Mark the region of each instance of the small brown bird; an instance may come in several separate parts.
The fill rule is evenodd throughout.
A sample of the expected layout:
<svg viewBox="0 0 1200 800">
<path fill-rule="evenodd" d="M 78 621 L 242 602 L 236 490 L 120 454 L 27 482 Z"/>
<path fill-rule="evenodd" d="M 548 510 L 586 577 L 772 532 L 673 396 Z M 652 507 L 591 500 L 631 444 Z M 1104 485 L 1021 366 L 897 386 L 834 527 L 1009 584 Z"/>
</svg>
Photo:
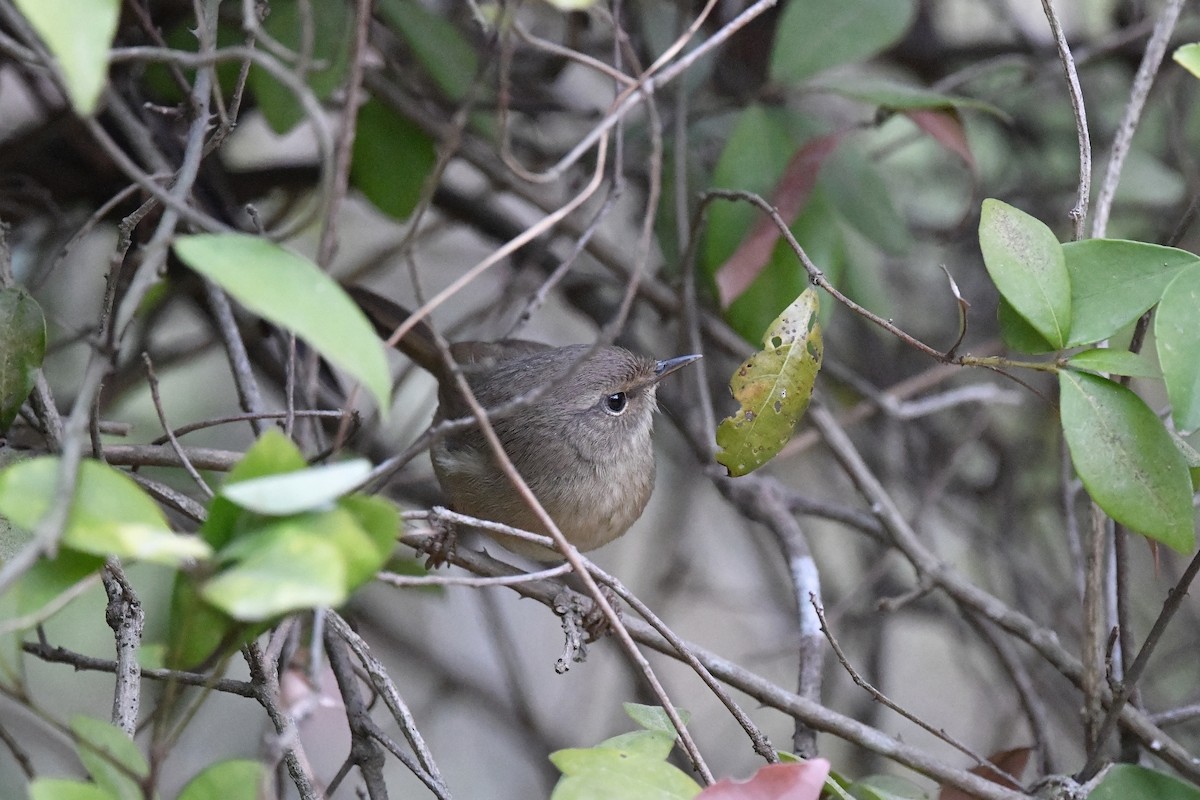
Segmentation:
<svg viewBox="0 0 1200 800">
<path fill-rule="evenodd" d="M 489 411 L 541 388 L 541 392 L 527 404 L 489 419 L 510 460 L 567 539 L 582 551 L 595 549 L 622 535 L 642 513 L 654 487 L 655 467 L 651 436 L 658 381 L 701 356 L 688 355 L 661 361 L 645 358 L 619 347 L 579 345 L 557 347 L 525 340 L 508 339 L 495 342 L 457 342 L 449 349 L 480 404 Z M 548 533 L 499 467 L 491 449 L 477 426 L 447 435 L 431 447 L 434 472 L 454 511 L 539 533 Z M 396 345 L 438 379 L 439 401 L 435 422 L 472 416 L 437 348 L 430 328 L 421 321 Z M 410 314 L 403 307 L 359 286 L 347 290 L 384 337 L 389 337 Z M 486 532 L 511 551 L 540 560 L 559 560 L 561 553 L 522 540 Z"/>
</svg>

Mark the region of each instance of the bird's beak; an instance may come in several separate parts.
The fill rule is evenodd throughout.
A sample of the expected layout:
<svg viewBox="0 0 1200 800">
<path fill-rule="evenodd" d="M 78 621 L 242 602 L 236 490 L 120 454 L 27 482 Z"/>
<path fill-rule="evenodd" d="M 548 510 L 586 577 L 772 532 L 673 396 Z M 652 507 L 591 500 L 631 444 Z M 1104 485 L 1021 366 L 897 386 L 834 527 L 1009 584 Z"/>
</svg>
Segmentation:
<svg viewBox="0 0 1200 800">
<path fill-rule="evenodd" d="M 656 383 L 663 378 L 675 371 L 701 358 L 702 354 L 691 354 L 664 360 L 660 360 L 656 362 L 655 373 L 652 383 Z"/>
</svg>

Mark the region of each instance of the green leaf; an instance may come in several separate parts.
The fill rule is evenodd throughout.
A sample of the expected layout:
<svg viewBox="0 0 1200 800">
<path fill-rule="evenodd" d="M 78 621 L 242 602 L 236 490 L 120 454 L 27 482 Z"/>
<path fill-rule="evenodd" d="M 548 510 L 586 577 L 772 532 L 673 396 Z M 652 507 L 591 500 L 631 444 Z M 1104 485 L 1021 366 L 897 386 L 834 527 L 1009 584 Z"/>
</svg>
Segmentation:
<svg viewBox="0 0 1200 800">
<path fill-rule="evenodd" d="M 843 218 L 864 236 L 890 255 L 904 255 L 912 247 L 912 237 L 907 223 L 895 206 L 889 188 L 871 160 L 858 148 L 843 145 L 822 164 L 821 185 Z M 808 240 L 798 239 L 804 246 L 808 250 Z"/>
<path fill-rule="evenodd" d="M 751 105 L 739 114 L 714 170 L 711 184 L 717 187 L 743 190 L 768 195 L 783 172 L 794 150 L 785 115 L 778 109 L 768 109 L 758 105 Z M 712 275 L 734 252 L 761 212 L 748 203 L 729 202 L 710 205 L 704 245 L 703 262 L 707 274 Z"/>
<path fill-rule="evenodd" d="M 793 0 L 785 6 L 779 22 L 771 55 L 770 74 L 772 79 L 784 83 L 797 83 L 830 67 L 868 59 L 898 41 L 910 25 L 915 13 L 915 4 L 910 0 Z"/>
<path fill-rule="evenodd" d="M 75 550 L 100 556 L 110 555 L 172 565 L 178 565 L 208 556 L 211 550 L 200 538 L 172 533 L 161 510 L 134 481 L 121 472 L 98 461 L 85 459 L 80 465 L 75 498 L 67 518 L 62 544 Z M 56 494 L 60 459 L 46 456 L 17 463 L 0 471 L 0 513 L 15 524 L 33 531 L 53 505 L 62 501 Z"/>
<path fill-rule="evenodd" d="M 375 557 L 367 566 L 368 580 L 388 563 L 395 548 L 397 538 L 403 524 L 398 510 L 392 503 L 382 498 L 360 494 L 353 494 L 340 499 L 337 506 L 351 515 L 372 544 Z"/>
<path fill-rule="evenodd" d="M 233 619 L 228 615 L 204 601 L 196 581 L 190 574 L 178 573 L 173 588 L 169 623 L 166 662 L 168 667 L 178 669 L 194 669 L 211 661 L 214 657 L 236 651 L 240 646 L 256 637 L 266 626 L 249 626 Z"/>
<path fill-rule="evenodd" d="M 1200 43 L 1189 43 L 1178 48 L 1173 54 L 1173 60 L 1177 62 L 1193 75 L 1200 78 Z"/>
<path fill-rule="evenodd" d="M 307 517 L 284 519 L 234 543 L 236 563 L 205 583 L 201 590 L 201 597 L 234 619 L 242 621 L 263 621 L 297 610 L 341 605 L 348 596 L 345 566 L 337 545 L 312 530 Z"/>
<path fill-rule="evenodd" d="M 221 494 L 243 508 L 260 514 L 281 516 L 319 509 L 329 506 L 338 498 L 363 483 L 371 472 L 371 463 L 363 458 L 235 482 L 228 482 L 221 488 Z"/>
<path fill-rule="evenodd" d="M 116 800 L 115 796 L 94 784 L 66 779 L 48 778 L 38 778 L 29 783 L 29 800 Z"/>
<path fill-rule="evenodd" d="M 1133 764 L 1115 764 L 1106 771 L 1103 780 L 1087 795 L 1089 800 L 1200 800 L 1200 791 L 1196 787 L 1171 776 Z"/>
<path fill-rule="evenodd" d="M 725 316 L 730 325 L 748 342 L 759 342 L 762 333 L 789 306 L 789 298 L 795 298 L 811 285 L 808 275 L 787 243 L 781 239 L 776 245 L 766 265 L 746 290 L 726 309 Z M 818 187 L 790 228 L 797 240 L 801 242 L 810 258 L 824 270 L 827 278 L 834 282 L 842 274 L 846 258 L 845 238 L 839 219 L 823 191 Z M 824 311 L 831 312 L 833 305 L 828 303 Z"/>
<path fill-rule="evenodd" d="M 179 237 L 175 244 L 175 252 L 190 267 L 216 283 L 244 306 L 265 319 L 298 335 L 334 364 L 359 380 L 374 396 L 383 414 L 389 408 L 390 378 L 383 345 L 362 312 L 337 283 L 310 261 L 261 237 L 239 234 L 203 234 Z"/>
<path fill-rule="evenodd" d="M 435 145 L 431 137 L 412 122 L 377 100 L 371 99 L 359 109 L 351 166 L 351 181 L 378 209 L 397 219 L 406 219 L 414 209 L 422 194 L 424 183 L 436 163 Z"/>
<path fill-rule="evenodd" d="M 1155 342 L 1172 409 L 1172 414 L 1176 427 L 1183 432 L 1190 432 L 1200 427 L 1200 329 L 1197 312 L 1200 307 L 1200 265 L 1194 265 L 1179 273 L 1166 287 L 1155 315 Z"/>
<path fill-rule="evenodd" d="M 623 707 L 626 714 L 635 722 L 646 730 L 668 733 L 673 737 L 677 734 L 676 730 L 665 710 L 661 706 L 624 702 Z M 686 726 L 691 714 L 685 709 L 675 709 Z"/>
<path fill-rule="evenodd" d="M 347 67 L 352 30 L 349 5 L 341 2 L 310 2 L 305 4 L 312 18 L 308 22 L 301 16 L 301 4 L 296 0 L 272 0 L 264 25 L 266 32 L 295 53 L 304 52 L 304 39 L 307 30 L 312 36 L 308 70 L 304 76 L 308 85 L 319 100 L 327 99 L 342 83 Z M 277 133 L 288 132 L 305 118 L 304 110 L 295 94 L 260 67 L 252 66 L 248 84 L 267 123 Z"/>
<path fill-rule="evenodd" d="M 735 399 L 742 405 L 739 411 L 721 422 L 715 435 L 720 449 L 716 458 L 734 476 L 745 475 L 763 465 L 777 454 L 787 442 L 808 404 L 822 359 L 823 347 L 820 326 L 817 321 L 818 299 L 815 291 L 810 288 L 800 295 L 777 319 L 763 336 L 764 349 L 744 362 L 731 379 L 730 386 Z"/>
<path fill-rule="evenodd" d="M 232 564 L 206 583 L 200 591 L 205 600 L 235 619 L 245 621 L 261 621 L 302 609 L 341 605 L 354 588 L 370 579 L 386 559 L 388 552 L 380 553 L 376 542 L 358 523 L 354 515 L 342 507 L 326 512 L 301 514 L 276 520 L 235 540 L 218 554 L 222 562 Z"/>
<path fill-rule="evenodd" d="M 1183 270 L 1200 262 L 1200 257 L 1182 250 L 1134 241 L 1093 239 L 1070 243 L 1062 246 L 1071 285 L 1072 322 L 1068 346 L 1087 344 L 1108 338 L 1139 317 L 1156 303 L 1169 283 Z"/>
<path fill-rule="evenodd" d="M 380 0 L 378 10 L 383 19 L 405 40 L 418 61 L 423 66 L 437 86 L 448 99 L 455 101 L 464 99 L 478 71 L 478 57 L 475 50 L 446 17 L 432 12 L 419 3 L 408 0 Z"/>
<path fill-rule="evenodd" d="M 0 289 L 0 432 L 6 431 L 14 420 L 21 406 L 34 387 L 37 373 L 45 356 L 46 338 L 45 320 L 39 304 L 25 290 L 18 288 Z"/>
<path fill-rule="evenodd" d="M 22 616 L 30 616 L 39 620 L 47 618 L 56 608 L 49 608 L 63 593 L 99 570 L 104 564 L 104 557 L 62 548 L 54 559 L 42 558 L 31 567 L 14 586 L 17 602 L 16 612 Z"/>
<path fill-rule="evenodd" d="M 1108 373 L 1123 376 L 1162 379 L 1162 373 L 1148 357 L 1128 351 L 1110 348 L 1099 348 L 1083 351 L 1069 358 L 1068 363 L 1073 367 L 1099 373 Z"/>
<path fill-rule="evenodd" d="M 268 775 L 264 765 L 257 761 L 236 759 L 218 762 L 209 766 L 190 780 L 180 793 L 177 800 L 248 800 L 256 800 L 263 795 L 264 782 Z"/>
<path fill-rule="evenodd" d="M 92 779 L 114 797 L 124 800 L 143 800 L 144 796 L 137 781 L 149 777 L 149 766 L 135 743 L 122 731 L 108 722 L 90 717 L 80 715 L 71 718 L 70 727 L 77 740 L 77 753 Z"/>
<path fill-rule="evenodd" d="M 75 111 L 82 116 L 90 115 L 95 109 L 108 77 L 108 55 L 117 27 L 120 11 L 120 0 L 16 0 L 16 6 L 43 40 L 61 68 L 68 96 Z"/>
<path fill-rule="evenodd" d="M 298 447 L 277 428 L 269 428 L 251 447 L 227 476 L 226 483 L 235 483 L 272 475 L 283 474 L 307 468 L 307 463 Z M 208 516 L 199 533 L 215 550 L 223 547 L 237 532 L 239 522 L 245 517 L 245 513 L 240 506 L 219 494 L 210 503 Z"/>
<path fill-rule="evenodd" d="M 1063 347 L 1067 341 L 1071 323 L 1071 288 L 1061 244 L 1047 226 L 1035 218 L 1005 203 L 990 198 L 983 201 L 979 233 L 980 244 L 986 268 L 1003 297 L 1024 318 L 1051 344 L 1058 348 Z"/>
<path fill-rule="evenodd" d="M 657 731 L 642 730 L 624 733 L 607 739 L 598 746 L 617 749 L 633 755 L 661 761 L 667 758 L 674 746 L 676 735 Z"/>
<path fill-rule="evenodd" d="M 1063 371 L 1059 372 L 1061 421 L 1075 467 L 1086 489 L 1099 506 L 1116 521 L 1182 552 L 1190 552 L 1195 546 L 1191 483 L 1186 461 L 1153 411 L 1133 391 L 1112 381 L 1085 373 Z"/>
<path fill-rule="evenodd" d="M 551 800 L 595 800 L 599 798 L 620 798 L 624 800 L 689 800 L 699 794 L 701 787 L 682 771 L 660 759 L 646 757 L 627 750 L 602 746 L 593 748 L 561 750 L 551 754 L 550 759 L 563 774 L 551 796 Z"/>
<path fill-rule="evenodd" d="M 997 314 L 1002 338 L 1006 347 L 1013 350 L 1026 353 L 1044 353 L 1055 352 L 1058 348 L 1051 344 L 1001 296 L 998 303 Z"/>
<path fill-rule="evenodd" d="M 945 94 L 924 88 L 890 81 L 856 77 L 851 79 L 823 79 L 810 87 L 813 91 L 830 93 L 871 104 L 887 110 L 902 111 L 948 109 L 968 109 L 986 112 L 1005 120 L 1009 119 L 1009 115 L 998 107 L 981 100 Z"/>
</svg>

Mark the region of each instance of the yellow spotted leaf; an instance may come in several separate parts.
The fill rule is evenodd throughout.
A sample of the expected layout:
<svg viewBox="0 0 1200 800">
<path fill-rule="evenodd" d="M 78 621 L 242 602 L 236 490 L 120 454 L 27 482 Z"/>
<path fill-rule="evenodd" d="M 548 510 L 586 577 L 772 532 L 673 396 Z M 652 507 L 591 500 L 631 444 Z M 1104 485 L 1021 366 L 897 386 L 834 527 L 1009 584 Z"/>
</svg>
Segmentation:
<svg viewBox="0 0 1200 800">
<path fill-rule="evenodd" d="M 738 412 L 722 421 L 716 432 L 716 440 L 720 450 L 715 458 L 735 477 L 750 473 L 772 459 L 786 444 L 809 403 L 823 355 L 823 340 L 817 317 L 819 306 L 817 293 L 811 288 L 804 291 L 769 327 L 763 337 L 764 348 L 745 361 L 730 379 L 732 395 L 742 405 Z"/>
</svg>

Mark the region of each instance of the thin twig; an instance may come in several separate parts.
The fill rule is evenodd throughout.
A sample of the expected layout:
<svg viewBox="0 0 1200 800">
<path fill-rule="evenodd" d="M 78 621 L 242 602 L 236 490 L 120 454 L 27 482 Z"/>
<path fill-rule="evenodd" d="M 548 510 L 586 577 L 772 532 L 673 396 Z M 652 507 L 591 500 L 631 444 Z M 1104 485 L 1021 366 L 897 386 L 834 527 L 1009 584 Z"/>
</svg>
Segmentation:
<svg viewBox="0 0 1200 800">
<path fill-rule="evenodd" d="M 1090 196 L 1092 161 L 1090 134 L 1083 96 L 1074 59 L 1051 0 L 1042 0 L 1042 5 L 1051 30 L 1065 75 L 1076 128 L 1079 157 L 1078 185 L 1076 202 L 1069 214 L 1073 224 L 1073 240 L 1083 239 Z"/>
<path fill-rule="evenodd" d="M 986 767 L 988 771 L 1016 785 L 1020 785 L 1019 781 L 981 755 L 948 734 L 943 729 L 935 727 L 893 701 L 861 676 L 853 666 L 828 626 L 823 607 L 815 597 L 810 599 L 810 603 L 820 621 L 820 628 L 839 662 L 857 686 L 865 690 L 873 699 L 969 757 L 980 767 Z"/>
<path fill-rule="evenodd" d="M 1159 69 L 1184 4 L 1184 0 L 1167 0 L 1155 24 L 1132 84 L 1129 97 L 1116 132 L 1105 173 L 1095 204 L 1091 236 L 1102 239 L 1106 234 L 1108 221 L 1126 157 L 1138 126 L 1145 103 Z"/>
</svg>

